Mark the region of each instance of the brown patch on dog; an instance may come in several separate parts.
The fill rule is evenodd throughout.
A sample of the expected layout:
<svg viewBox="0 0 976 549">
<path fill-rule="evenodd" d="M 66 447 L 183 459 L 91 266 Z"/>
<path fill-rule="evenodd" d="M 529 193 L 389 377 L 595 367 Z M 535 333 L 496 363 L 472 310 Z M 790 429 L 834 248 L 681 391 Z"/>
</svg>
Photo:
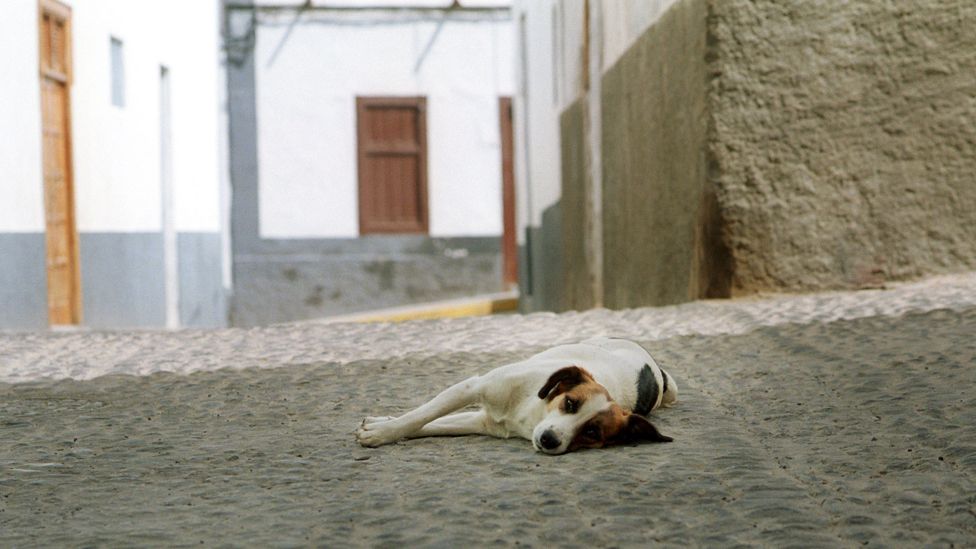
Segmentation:
<svg viewBox="0 0 976 549">
<path fill-rule="evenodd" d="M 557 408 L 564 414 L 576 414 L 588 399 L 599 394 L 605 395 L 606 399 L 612 402 L 612 398 L 607 390 L 593 378 L 591 374 L 584 369 L 577 366 L 569 366 L 553 373 L 547 382 L 538 393 L 539 397 L 547 400 L 547 409 L 551 411 Z"/>
<path fill-rule="evenodd" d="M 643 417 L 623 410 L 618 404 L 612 403 L 610 408 L 596 414 L 579 428 L 568 448 L 567 452 L 582 448 L 600 448 L 613 445 L 646 442 L 671 442 L 673 439 L 660 433 L 653 424 Z"/>
<path fill-rule="evenodd" d="M 553 373 L 539 391 L 537 397 L 551 402 L 556 396 L 568 391 L 581 384 L 588 383 L 595 383 L 594 379 L 590 373 L 584 369 L 574 365 L 562 368 Z"/>
<path fill-rule="evenodd" d="M 594 381 L 578 384 L 570 390 L 562 394 L 562 398 L 557 400 L 552 400 L 546 407 L 551 410 L 554 407 L 558 406 L 561 411 L 566 414 L 574 414 L 583 407 L 584 403 L 589 399 L 600 394 L 604 395 L 608 401 L 612 402 L 612 398 L 607 390 L 601 385 Z"/>
</svg>

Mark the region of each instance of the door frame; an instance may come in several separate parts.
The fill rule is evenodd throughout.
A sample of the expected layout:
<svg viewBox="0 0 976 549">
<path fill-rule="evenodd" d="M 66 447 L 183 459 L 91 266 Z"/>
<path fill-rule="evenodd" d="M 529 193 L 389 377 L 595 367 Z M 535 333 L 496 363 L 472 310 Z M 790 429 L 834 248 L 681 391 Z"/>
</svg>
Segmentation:
<svg viewBox="0 0 976 549">
<path fill-rule="evenodd" d="M 66 197 L 65 212 L 65 223 L 69 228 L 67 236 L 68 257 L 71 283 L 69 303 L 69 324 L 79 324 L 82 320 L 82 310 L 79 250 L 75 210 L 73 156 L 71 102 L 70 92 L 73 79 L 72 44 L 72 12 L 70 7 L 56 0 L 38 0 L 38 64 L 41 101 L 40 108 L 42 132 L 45 118 L 44 86 L 45 80 L 52 80 L 63 86 L 65 90 L 63 120 L 65 163 L 64 181 Z M 45 51 L 43 30 L 45 15 L 62 20 L 64 24 L 64 49 L 63 72 L 59 72 L 45 66 L 43 55 Z M 50 200 L 45 168 L 42 164 L 42 182 L 45 201 Z M 45 234 L 48 232 L 47 220 L 48 208 L 45 204 Z M 46 263 L 45 274 L 49 269 L 50 259 L 45 255 Z M 44 140 L 42 135 L 41 144 L 43 157 Z M 47 310 L 50 324 L 50 303 Z M 48 287 L 48 300 L 50 295 L 50 287 Z"/>
<path fill-rule="evenodd" d="M 518 284 L 518 259 L 514 172 L 514 142 L 513 111 L 512 98 L 508 96 L 499 97 L 499 109 L 502 187 L 503 232 L 501 241 L 503 285 L 506 289 Z"/>
</svg>

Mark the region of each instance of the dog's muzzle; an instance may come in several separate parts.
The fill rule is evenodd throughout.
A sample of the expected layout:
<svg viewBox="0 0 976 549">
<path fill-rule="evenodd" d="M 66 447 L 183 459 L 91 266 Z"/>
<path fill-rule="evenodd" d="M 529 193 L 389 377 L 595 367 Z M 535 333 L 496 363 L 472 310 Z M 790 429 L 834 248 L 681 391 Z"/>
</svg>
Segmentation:
<svg viewBox="0 0 976 549">
<path fill-rule="evenodd" d="M 552 430 L 545 430 L 538 439 L 538 444 L 543 451 L 549 451 L 558 448 L 561 444 L 561 442 Z"/>
</svg>

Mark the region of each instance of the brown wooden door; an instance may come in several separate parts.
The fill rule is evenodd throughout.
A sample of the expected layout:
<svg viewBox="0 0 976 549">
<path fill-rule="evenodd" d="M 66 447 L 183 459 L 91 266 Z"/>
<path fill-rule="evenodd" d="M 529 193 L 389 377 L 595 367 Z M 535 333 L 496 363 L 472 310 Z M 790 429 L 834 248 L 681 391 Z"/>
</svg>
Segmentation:
<svg viewBox="0 0 976 549">
<path fill-rule="evenodd" d="M 382 233 L 428 233 L 425 101 L 423 97 L 377 98 L 360 97 L 357 101 L 359 193 L 359 222 L 361 234 Z"/>
<path fill-rule="evenodd" d="M 503 258 L 503 282 L 506 287 L 510 287 L 518 283 L 517 250 L 515 212 L 514 162 L 513 119 L 512 98 L 502 96 L 499 100 L 500 130 L 501 134 L 502 180 L 503 218 L 502 252 Z"/>
<path fill-rule="evenodd" d="M 42 119 L 42 148 L 46 230 L 46 250 L 49 324 L 78 324 L 81 319 L 77 237 L 75 229 L 70 126 L 71 40 L 71 12 L 67 6 L 52 0 L 41 0 L 39 17 L 41 101 Z"/>
</svg>

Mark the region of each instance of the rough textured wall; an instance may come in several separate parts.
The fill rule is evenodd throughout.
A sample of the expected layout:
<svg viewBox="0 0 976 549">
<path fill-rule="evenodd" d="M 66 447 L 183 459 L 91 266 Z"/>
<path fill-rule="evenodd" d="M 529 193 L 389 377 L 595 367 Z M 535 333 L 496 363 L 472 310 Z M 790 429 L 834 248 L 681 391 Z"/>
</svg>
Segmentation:
<svg viewBox="0 0 976 549">
<path fill-rule="evenodd" d="M 717 187 L 734 262 L 736 290 L 809 289 L 873 286 L 888 280 L 976 267 L 976 16 L 976 2 L 961 0 L 901 2 L 813 2 L 806 0 L 711 0 L 709 17 L 710 139 L 709 177 Z"/>
<path fill-rule="evenodd" d="M 721 284 L 710 292 L 711 268 L 723 264 L 709 259 L 718 253 L 710 239 L 717 231 L 705 225 L 716 222 L 715 202 L 706 186 L 706 22 L 707 8 L 705 0 L 685 0 L 676 4 L 642 35 L 605 74 L 602 83 L 603 228 L 605 305 L 612 308 L 669 304 L 722 293 Z"/>
</svg>

